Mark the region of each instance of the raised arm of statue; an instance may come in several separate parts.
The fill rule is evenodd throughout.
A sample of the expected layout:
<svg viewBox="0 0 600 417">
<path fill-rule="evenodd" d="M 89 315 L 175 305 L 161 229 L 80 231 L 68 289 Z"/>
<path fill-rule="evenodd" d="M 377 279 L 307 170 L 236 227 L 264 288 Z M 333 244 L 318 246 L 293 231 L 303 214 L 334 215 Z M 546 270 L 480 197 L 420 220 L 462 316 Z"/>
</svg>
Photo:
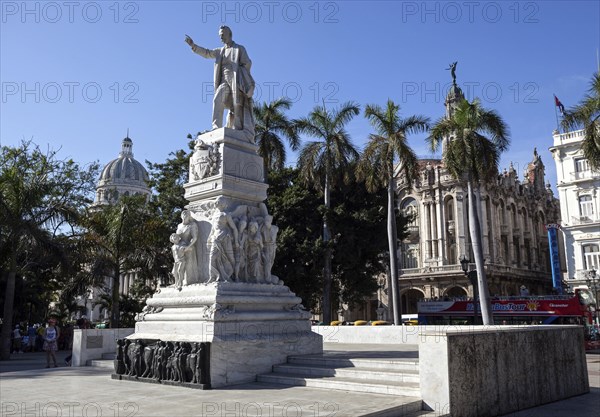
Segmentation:
<svg viewBox="0 0 600 417">
<path fill-rule="evenodd" d="M 192 49 L 192 51 L 208 59 L 215 59 L 220 51 L 220 48 L 212 49 L 213 50 L 202 47 L 197 45 L 193 42 L 192 38 L 187 35 L 186 36 L 185 41 Z"/>
</svg>

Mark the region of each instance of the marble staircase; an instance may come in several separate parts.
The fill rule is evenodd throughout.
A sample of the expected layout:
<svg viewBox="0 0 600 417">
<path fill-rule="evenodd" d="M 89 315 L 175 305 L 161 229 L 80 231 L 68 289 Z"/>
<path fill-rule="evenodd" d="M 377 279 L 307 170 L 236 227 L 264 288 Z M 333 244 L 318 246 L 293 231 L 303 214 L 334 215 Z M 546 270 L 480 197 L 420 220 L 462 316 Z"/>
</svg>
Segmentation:
<svg viewBox="0 0 600 417">
<path fill-rule="evenodd" d="M 113 362 L 116 357 L 116 353 L 102 353 L 102 359 L 94 359 L 86 361 L 86 366 L 90 366 L 98 368 L 103 368 L 114 370 L 114 362 Z"/>
<path fill-rule="evenodd" d="M 386 410 L 395 416 L 408 416 L 427 415 L 422 410 L 422 401 L 420 397 L 419 374 L 418 358 L 361 358 L 327 357 L 327 355 L 303 355 L 301 356 L 289 356 L 286 364 L 274 366 L 271 373 L 257 376 L 257 382 L 262 383 L 290 386 L 302 386 L 325 389 L 377 394 L 392 395 L 403 400 L 402 405 L 393 410 Z"/>
</svg>

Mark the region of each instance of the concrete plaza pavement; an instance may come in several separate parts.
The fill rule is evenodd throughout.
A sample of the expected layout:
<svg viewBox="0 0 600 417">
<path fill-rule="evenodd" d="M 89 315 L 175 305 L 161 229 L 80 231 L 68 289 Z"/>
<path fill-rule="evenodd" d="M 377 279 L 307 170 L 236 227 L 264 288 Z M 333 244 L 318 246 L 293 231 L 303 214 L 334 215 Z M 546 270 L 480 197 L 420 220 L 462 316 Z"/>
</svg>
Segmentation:
<svg viewBox="0 0 600 417">
<path fill-rule="evenodd" d="M 70 352 L 57 352 L 61 367 L 47 369 L 44 353 L 29 353 L 13 355 L 11 361 L 0 361 L 0 413 L 1 417 L 18 416 L 186 416 L 338 416 L 401 416 L 406 398 L 384 395 L 340 391 L 303 387 L 287 387 L 258 383 L 243 384 L 226 388 L 205 391 L 127 381 L 117 381 L 110 379 L 110 369 L 86 367 L 64 367 L 64 359 Z M 511 417 L 600 417 L 600 353 L 588 353 L 587 360 L 591 393 L 507 415 Z M 410 347 L 390 351 L 390 345 L 367 345 L 325 344 L 326 355 L 335 356 L 370 357 L 403 356 L 410 355 Z M 432 412 L 413 415 L 441 417 L 440 413 Z"/>
</svg>

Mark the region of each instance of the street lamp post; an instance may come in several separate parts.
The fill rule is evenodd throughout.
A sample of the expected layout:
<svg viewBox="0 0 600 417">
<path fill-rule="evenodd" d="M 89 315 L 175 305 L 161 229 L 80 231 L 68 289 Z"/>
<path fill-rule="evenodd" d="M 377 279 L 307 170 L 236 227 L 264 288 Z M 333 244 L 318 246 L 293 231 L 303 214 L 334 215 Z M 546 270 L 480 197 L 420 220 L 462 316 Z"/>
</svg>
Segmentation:
<svg viewBox="0 0 600 417">
<path fill-rule="evenodd" d="M 595 304 L 594 309 L 595 307 L 595 316 L 596 324 L 600 324 L 600 319 L 598 315 L 598 299 L 597 295 L 598 291 L 598 277 L 596 273 L 596 270 L 592 268 L 592 269 L 587 272 L 586 277 L 586 282 L 588 287 L 592 293 L 594 298 Z"/>
<path fill-rule="evenodd" d="M 461 267 L 465 275 L 472 285 L 473 289 L 473 303 L 474 319 L 473 323 L 475 326 L 477 319 L 478 304 L 477 297 L 478 299 L 477 271 L 469 271 L 469 267 L 470 261 L 466 256 L 467 255 L 462 255 L 460 258 Z"/>
</svg>

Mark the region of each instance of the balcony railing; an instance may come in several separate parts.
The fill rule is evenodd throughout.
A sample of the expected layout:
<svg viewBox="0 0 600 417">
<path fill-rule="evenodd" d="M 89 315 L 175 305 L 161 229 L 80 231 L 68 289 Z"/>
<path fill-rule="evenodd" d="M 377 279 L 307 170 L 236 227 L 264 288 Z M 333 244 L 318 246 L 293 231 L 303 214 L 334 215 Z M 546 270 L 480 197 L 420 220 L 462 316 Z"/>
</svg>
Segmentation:
<svg viewBox="0 0 600 417">
<path fill-rule="evenodd" d="M 593 179 L 600 178 L 600 172 L 589 170 L 584 170 L 586 171 L 582 171 L 574 172 L 570 173 L 571 179 L 572 181 L 589 179 Z"/>
<path fill-rule="evenodd" d="M 596 216 L 591 216 L 593 217 L 587 216 L 571 216 L 571 224 L 574 225 L 581 225 L 592 224 L 598 222 L 600 222 L 600 219 Z"/>
<path fill-rule="evenodd" d="M 558 135 L 560 142 L 575 140 L 582 140 L 584 137 L 584 130 L 577 130 L 575 131 L 563 133 Z"/>
</svg>

